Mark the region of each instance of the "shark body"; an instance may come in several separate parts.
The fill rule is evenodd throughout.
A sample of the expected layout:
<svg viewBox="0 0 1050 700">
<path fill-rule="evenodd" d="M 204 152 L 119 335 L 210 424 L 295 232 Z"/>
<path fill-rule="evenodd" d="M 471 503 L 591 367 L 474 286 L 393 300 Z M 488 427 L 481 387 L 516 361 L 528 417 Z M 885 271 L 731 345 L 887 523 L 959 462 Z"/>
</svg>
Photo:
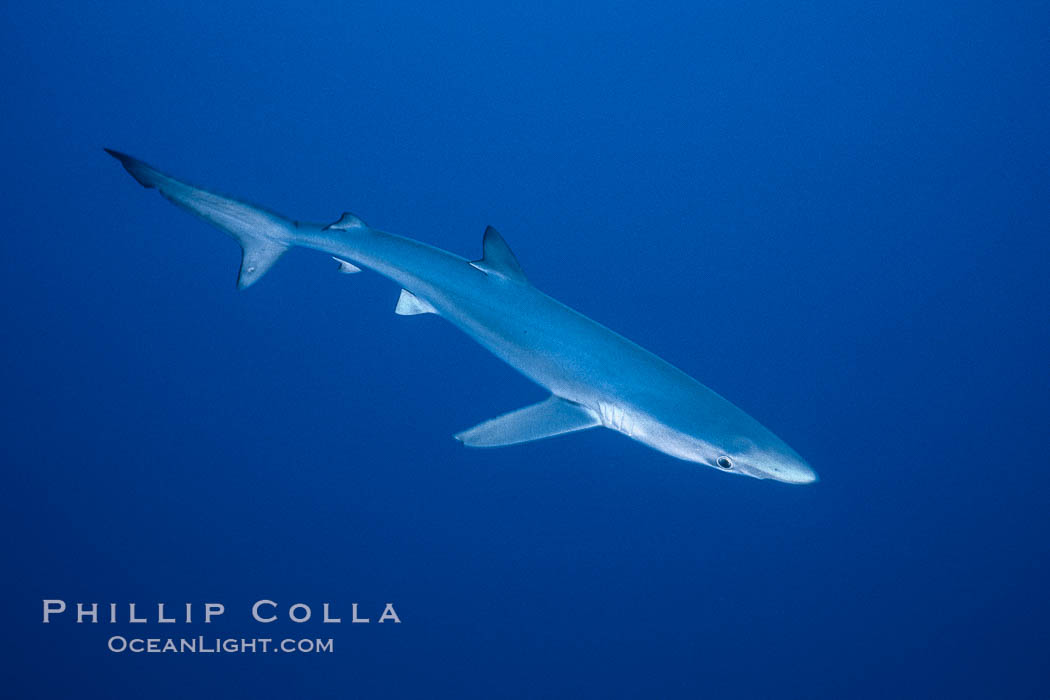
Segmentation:
<svg viewBox="0 0 1050 700">
<path fill-rule="evenodd" d="M 674 457 L 733 473 L 793 483 L 813 483 L 817 475 L 794 450 L 735 405 L 656 355 L 541 292 L 528 281 L 513 253 L 498 232 L 490 226 L 484 234 L 482 259 L 472 261 L 412 239 L 376 230 L 348 212 L 328 226 L 294 221 L 252 205 L 204 190 L 169 176 L 132 157 L 107 149 L 142 186 L 156 189 L 169 200 L 232 235 L 243 247 L 238 286 L 243 289 L 258 281 L 288 248 L 298 246 L 322 251 L 337 259 L 341 273 L 356 273 L 362 266 L 385 276 L 403 287 L 395 312 L 404 315 L 437 313 L 551 394 L 545 401 L 493 418 L 454 436 L 469 447 L 493 447 L 530 441 L 599 426 L 607 427 Z"/>
</svg>

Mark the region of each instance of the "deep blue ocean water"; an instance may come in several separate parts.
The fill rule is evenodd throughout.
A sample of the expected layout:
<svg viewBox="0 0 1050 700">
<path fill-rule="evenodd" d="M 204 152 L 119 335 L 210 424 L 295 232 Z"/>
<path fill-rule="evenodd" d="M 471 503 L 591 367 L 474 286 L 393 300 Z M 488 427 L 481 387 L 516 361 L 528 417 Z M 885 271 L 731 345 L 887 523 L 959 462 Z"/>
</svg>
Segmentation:
<svg viewBox="0 0 1050 700">
<path fill-rule="evenodd" d="M 1050 692 L 1050 464 L 1046 448 L 1050 410 L 1050 158 L 1046 3 L 737 3 L 525 5 L 296 3 L 8 3 L 0 10 L 4 226 L 0 247 L 4 603 L 4 694 L 13 697 L 1047 697 Z M 252 290 L 236 292 L 237 244 L 136 185 L 102 147 L 122 149 L 174 174 L 305 220 L 330 221 L 349 209 L 375 226 L 475 257 L 486 224 L 500 228 L 535 285 L 678 365 L 765 423 L 813 463 L 822 481 L 804 488 L 734 477 L 672 459 L 604 430 L 498 450 L 467 451 L 451 434 L 545 394 L 436 317 L 396 317 L 397 287 L 375 274 L 341 277 L 324 255 L 295 250 Z M 110 635 L 334 638 L 333 654 L 116 654 L 105 649 Z M 41 625 L 42 599 L 109 603 L 225 603 L 228 612 L 214 624 L 76 625 L 69 614 Z M 247 612 L 256 599 L 333 605 L 342 625 L 251 622 Z M 402 624 L 375 624 L 384 603 L 394 602 Z M 353 601 L 373 623 L 348 624 Z"/>
</svg>

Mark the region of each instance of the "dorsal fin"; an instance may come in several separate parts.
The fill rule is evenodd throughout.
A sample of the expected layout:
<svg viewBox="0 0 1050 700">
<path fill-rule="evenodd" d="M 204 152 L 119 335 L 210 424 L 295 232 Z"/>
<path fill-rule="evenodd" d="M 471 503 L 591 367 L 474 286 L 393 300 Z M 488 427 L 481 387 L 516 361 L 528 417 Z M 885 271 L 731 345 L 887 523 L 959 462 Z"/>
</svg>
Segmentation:
<svg viewBox="0 0 1050 700">
<path fill-rule="evenodd" d="M 348 212 L 344 212 L 339 220 L 322 228 L 322 230 L 346 230 L 358 228 L 367 228 L 367 226 L 360 218 L 353 214 Z"/>
<path fill-rule="evenodd" d="M 514 254 L 504 239 L 493 226 L 488 226 L 483 237 L 483 258 L 471 263 L 474 267 L 487 273 L 523 282 L 527 281 L 524 273 Z"/>
</svg>

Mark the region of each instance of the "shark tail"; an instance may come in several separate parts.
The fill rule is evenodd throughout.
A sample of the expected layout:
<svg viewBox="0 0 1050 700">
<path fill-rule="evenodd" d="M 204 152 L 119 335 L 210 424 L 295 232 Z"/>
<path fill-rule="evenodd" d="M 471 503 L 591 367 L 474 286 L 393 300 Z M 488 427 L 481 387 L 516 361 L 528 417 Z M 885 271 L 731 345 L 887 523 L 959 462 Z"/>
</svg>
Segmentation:
<svg viewBox="0 0 1050 700">
<path fill-rule="evenodd" d="M 245 289 L 260 279 L 292 244 L 295 238 L 296 222 L 256 206 L 201 189 L 172 177 L 135 158 L 110 149 L 104 149 L 112 156 L 144 187 L 156 189 L 171 202 L 203 219 L 229 234 L 242 246 L 242 258 L 237 283 L 238 288 Z"/>
</svg>

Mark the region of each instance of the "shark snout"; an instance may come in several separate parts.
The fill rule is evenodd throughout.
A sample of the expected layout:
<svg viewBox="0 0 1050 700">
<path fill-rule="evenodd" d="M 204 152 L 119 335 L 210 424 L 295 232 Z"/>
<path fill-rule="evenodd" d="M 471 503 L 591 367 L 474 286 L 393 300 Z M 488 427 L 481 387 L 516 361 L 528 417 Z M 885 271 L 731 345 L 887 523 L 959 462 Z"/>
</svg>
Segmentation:
<svg viewBox="0 0 1050 700">
<path fill-rule="evenodd" d="M 772 467 L 770 477 L 782 482 L 794 484 L 808 484 L 818 481 L 818 476 L 814 469 L 803 460 L 799 459 L 786 462 L 780 462 Z"/>
</svg>

